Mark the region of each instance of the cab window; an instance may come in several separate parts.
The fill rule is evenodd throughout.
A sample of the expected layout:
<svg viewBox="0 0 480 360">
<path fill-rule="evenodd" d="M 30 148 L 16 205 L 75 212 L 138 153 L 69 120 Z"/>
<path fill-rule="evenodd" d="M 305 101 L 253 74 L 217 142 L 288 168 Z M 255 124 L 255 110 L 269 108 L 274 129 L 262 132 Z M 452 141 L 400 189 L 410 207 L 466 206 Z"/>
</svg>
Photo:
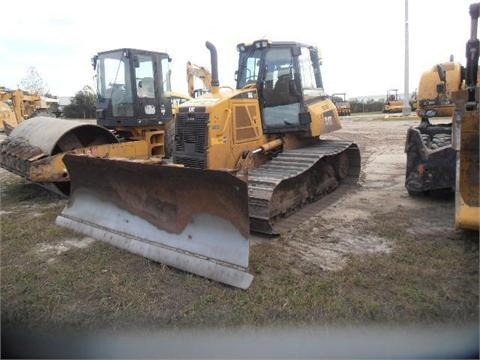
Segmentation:
<svg viewBox="0 0 480 360">
<path fill-rule="evenodd" d="M 138 61 L 138 66 L 135 67 L 135 73 L 137 89 L 137 96 L 140 98 L 155 98 L 154 74 L 153 67 L 153 62 L 151 56 L 137 55 Z"/>
</svg>

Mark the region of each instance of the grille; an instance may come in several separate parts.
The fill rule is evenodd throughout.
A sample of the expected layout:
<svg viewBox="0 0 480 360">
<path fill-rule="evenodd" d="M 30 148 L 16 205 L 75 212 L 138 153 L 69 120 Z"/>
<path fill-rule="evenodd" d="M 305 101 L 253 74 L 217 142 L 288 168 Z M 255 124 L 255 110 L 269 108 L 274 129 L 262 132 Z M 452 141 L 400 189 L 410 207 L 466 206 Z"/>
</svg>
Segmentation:
<svg viewBox="0 0 480 360">
<path fill-rule="evenodd" d="M 206 168 L 204 159 L 197 159 L 185 157 L 178 157 L 178 155 L 175 159 L 175 163 L 180 164 L 182 164 L 187 167 L 199 169 L 204 169 Z"/>
<path fill-rule="evenodd" d="M 175 143 L 174 162 L 190 167 L 199 168 L 206 168 L 206 156 L 208 144 L 208 128 L 209 114 L 204 112 L 185 113 L 179 112 L 177 116 L 175 128 Z"/>
</svg>

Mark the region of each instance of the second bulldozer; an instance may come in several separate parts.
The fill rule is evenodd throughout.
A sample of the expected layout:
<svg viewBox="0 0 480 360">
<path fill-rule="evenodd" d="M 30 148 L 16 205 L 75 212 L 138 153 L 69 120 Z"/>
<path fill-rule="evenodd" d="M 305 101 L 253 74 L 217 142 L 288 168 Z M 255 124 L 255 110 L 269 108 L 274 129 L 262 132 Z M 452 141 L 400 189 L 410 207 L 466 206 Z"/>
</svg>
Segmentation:
<svg viewBox="0 0 480 360">
<path fill-rule="evenodd" d="M 273 42 L 259 40 L 249 44 L 238 44 L 239 60 L 236 75 L 236 92 L 221 93 L 219 87 L 216 49 L 210 42 L 205 43 L 211 53 L 212 85 L 211 92 L 180 105 L 176 119 L 173 164 L 161 164 L 142 161 L 105 159 L 67 154 L 65 159 L 72 183 L 72 190 L 68 205 L 57 219 L 57 223 L 148 258 L 228 284 L 245 289 L 249 287 L 253 277 L 248 272 L 249 230 L 271 235 L 278 234 L 277 222 L 308 203 L 333 190 L 342 182 L 356 183 L 360 170 L 360 154 L 357 146 L 350 141 L 322 140 L 320 136 L 341 129 L 337 108 L 324 93 L 317 48 L 296 42 Z"/>
</svg>

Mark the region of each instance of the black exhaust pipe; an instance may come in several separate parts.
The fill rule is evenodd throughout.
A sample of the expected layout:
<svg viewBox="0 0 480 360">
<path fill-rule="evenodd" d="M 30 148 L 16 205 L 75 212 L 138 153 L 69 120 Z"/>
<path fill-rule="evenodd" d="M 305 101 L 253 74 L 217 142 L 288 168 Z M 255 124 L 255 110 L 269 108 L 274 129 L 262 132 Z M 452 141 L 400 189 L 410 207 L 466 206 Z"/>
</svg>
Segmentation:
<svg viewBox="0 0 480 360">
<path fill-rule="evenodd" d="M 468 101 L 471 106 L 475 107 L 475 89 L 477 85 L 478 62 L 480 55 L 480 41 L 477 37 L 478 23 L 478 19 L 480 16 L 480 2 L 475 4 L 471 4 L 469 10 L 471 18 L 471 33 L 470 38 L 467 43 L 466 50 L 467 63 L 466 64 L 466 85 L 468 93 Z"/>
<path fill-rule="evenodd" d="M 219 85 L 218 72 L 218 62 L 217 51 L 214 45 L 208 41 L 207 40 L 205 44 L 206 46 L 210 52 L 211 56 L 211 86 L 214 87 L 218 87 Z"/>
</svg>

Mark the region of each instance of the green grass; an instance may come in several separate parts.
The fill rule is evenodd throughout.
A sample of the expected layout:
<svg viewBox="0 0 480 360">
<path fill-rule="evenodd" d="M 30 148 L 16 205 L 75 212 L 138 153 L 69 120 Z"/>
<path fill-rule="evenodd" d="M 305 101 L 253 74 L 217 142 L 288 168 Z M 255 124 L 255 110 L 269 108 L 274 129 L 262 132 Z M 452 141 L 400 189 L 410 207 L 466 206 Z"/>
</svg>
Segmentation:
<svg viewBox="0 0 480 360">
<path fill-rule="evenodd" d="M 50 329 L 110 329 L 236 326 L 301 325 L 394 323 L 398 324 L 478 321 L 478 235 L 452 231 L 446 236 L 429 235 L 418 238 L 407 231 L 413 219 L 427 216 L 423 213 L 377 213 L 373 221 L 360 226 L 356 231 L 390 239 L 394 245 L 391 253 L 350 255 L 346 266 L 340 271 L 326 271 L 307 263 L 298 256 L 284 256 L 289 242 L 284 238 L 259 243 L 251 247 L 250 268 L 255 277 L 251 288 L 246 291 L 236 289 L 144 259 L 98 241 L 84 249 L 72 249 L 55 257 L 55 261 L 48 263 L 32 250 L 39 244 L 54 244 L 62 239 L 82 237 L 53 224 L 66 201 L 34 190 L 24 183 L 16 183 L 2 194 L 2 210 L 7 211 L 1 217 L 1 306 L 2 324 L 39 328 L 46 326 Z M 33 201 L 37 206 L 26 206 Z M 312 226 L 322 227 L 314 222 Z"/>
</svg>

